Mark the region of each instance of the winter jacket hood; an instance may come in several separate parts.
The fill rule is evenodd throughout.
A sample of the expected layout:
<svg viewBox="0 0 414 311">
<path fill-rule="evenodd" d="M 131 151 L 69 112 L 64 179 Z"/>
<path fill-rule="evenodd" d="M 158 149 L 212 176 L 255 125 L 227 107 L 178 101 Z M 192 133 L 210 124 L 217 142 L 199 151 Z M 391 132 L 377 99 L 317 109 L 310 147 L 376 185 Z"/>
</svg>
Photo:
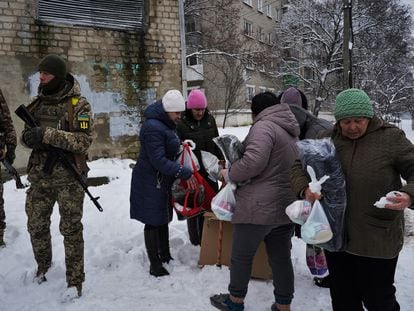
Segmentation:
<svg viewBox="0 0 414 311">
<path fill-rule="evenodd" d="M 176 124 L 170 119 L 168 115 L 164 110 L 161 99 L 159 100 L 154 103 L 150 105 L 145 109 L 144 113 L 144 117 L 147 119 L 154 119 L 158 120 L 162 122 L 171 129 L 175 129 L 176 128 Z"/>
</svg>

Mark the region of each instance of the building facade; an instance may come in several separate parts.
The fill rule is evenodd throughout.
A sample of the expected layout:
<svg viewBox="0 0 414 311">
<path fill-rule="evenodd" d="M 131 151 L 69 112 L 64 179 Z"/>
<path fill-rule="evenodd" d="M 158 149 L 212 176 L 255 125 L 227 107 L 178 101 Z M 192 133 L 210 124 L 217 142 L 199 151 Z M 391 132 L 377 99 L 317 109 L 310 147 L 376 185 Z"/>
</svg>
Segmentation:
<svg viewBox="0 0 414 311">
<path fill-rule="evenodd" d="M 281 19 L 283 12 L 283 6 L 286 1 L 252 0 L 229 1 L 223 0 L 211 0 L 210 5 L 216 7 L 218 11 L 211 11 L 200 6 L 199 11 L 192 6 L 185 10 L 186 18 L 187 82 L 188 90 L 195 88 L 204 90 L 209 101 L 209 106 L 214 110 L 227 109 L 239 109 L 248 107 L 253 96 L 259 92 L 270 91 L 278 93 L 283 89 L 283 81 L 273 75 L 277 60 L 271 50 L 275 43 L 274 31 Z M 222 41 L 216 39 L 221 37 Z M 216 40 L 212 39 L 214 35 Z"/>
</svg>

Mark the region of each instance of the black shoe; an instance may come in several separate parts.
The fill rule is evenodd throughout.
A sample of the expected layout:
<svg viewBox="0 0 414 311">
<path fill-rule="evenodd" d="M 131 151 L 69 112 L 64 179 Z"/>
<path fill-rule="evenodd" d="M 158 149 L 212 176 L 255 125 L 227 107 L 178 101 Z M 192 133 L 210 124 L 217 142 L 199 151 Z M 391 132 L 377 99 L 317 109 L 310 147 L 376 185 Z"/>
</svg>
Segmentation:
<svg viewBox="0 0 414 311">
<path fill-rule="evenodd" d="M 169 252 L 164 254 L 162 253 L 160 253 L 159 256 L 162 263 L 167 263 L 168 265 L 170 261 L 174 259 Z"/>
<path fill-rule="evenodd" d="M 163 264 L 157 265 L 150 264 L 150 274 L 156 277 L 160 277 L 164 276 L 169 275 L 169 272 L 161 265 Z"/>
<path fill-rule="evenodd" d="M 228 294 L 216 294 L 218 295 L 211 296 L 210 299 L 211 304 L 216 308 L 223 311 L 243 311 L 244 309 L 244 303 L 235 303 L 230 299 L 230 295 Z"/>
<path fill-rule="evenodd" d="M 329 288 L 330 286 L 330 282 L 329 275 L 323 278 L 320 278 L 314 277 L 314 284 L 319 287 L 325 288 Z"/>
</svg>

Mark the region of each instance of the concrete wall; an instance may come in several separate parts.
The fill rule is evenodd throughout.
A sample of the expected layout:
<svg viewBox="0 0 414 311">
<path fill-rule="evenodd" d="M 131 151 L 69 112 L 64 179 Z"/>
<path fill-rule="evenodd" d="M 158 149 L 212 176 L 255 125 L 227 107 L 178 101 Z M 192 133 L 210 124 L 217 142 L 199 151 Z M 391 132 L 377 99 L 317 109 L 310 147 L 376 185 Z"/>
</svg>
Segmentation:
<svg viewBox="0 0 414 311">
<path fill-rule="evenodd" d="M 12 112 L 21 104 L 27 104 L 32 96 L 36 95 L 39 78 L 37 71 L 37 64 L 42 57 L 49 53 L 59 54 L 67 60 L 71 71 L 81 84 L 82 93 L 91 103 L 95 123 L 94 134 L 94 141 L 89 154 L 90 159 L 102 157 L 135 157 L 138 149 L 137 135 L 139 130 L 140 114 L 145 106 L 161 96 L 167 90 L 173 88 L 181 89 L 181 68 L 178 5 L 178 0 L 170 0 L 146 1 L 145 21 L 147 26 L 143 32 L 119 31 L 108 29 L 96 29 L 88 27 L 77 27 L 65 24 L 45 25 L 37 21 L 37 1 L 29 0 L 0 0 L 0 85 Z M 21 167 L 25 165 L 30 151 L 18 145 L 16 165 Z M 24 124 L 13 114 L 13 118 L 17 131 L 21 132 Z"/>
</svg>

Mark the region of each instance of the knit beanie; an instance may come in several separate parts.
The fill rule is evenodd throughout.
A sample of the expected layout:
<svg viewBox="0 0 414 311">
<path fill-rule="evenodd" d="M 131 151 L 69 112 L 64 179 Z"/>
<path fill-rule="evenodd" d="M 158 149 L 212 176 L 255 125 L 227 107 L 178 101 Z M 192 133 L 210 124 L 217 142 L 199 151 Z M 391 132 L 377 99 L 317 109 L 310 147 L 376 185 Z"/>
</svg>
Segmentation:
<svg viewBox="0 0 414 311">
<path fill-rule="evenodd" d="M 176 90 L 170 90 L 165 93 L 165 94 L 162 99 L 162 104 L 165 112 L 180 112 L 185 111 L 185 101 L 180 91 Z"/>
<path fill-rule="evenodd" d="M 255 95 L 252 99 L 251 109 L 252 113 L 253 114 L 257 116 L 260 112 L 269 107 L 274 105 L 279 104 L 279 101 L 275 94 L 274 94 L 270 92 L 263 92 Z"/>
<path fill-rule="evenodd" d="M 50 54 L 46 56 L 40 61 L 40 62 L 38 66 L 38 70 L 41 71 L 47 72 L 51 74 L 60 79 L 65 79 L 67 73 L 67 69 L 65 61 L 59 56 L 54 54 Z"/>
<path fill-rule="evenodd" d="M 336 103 L 334 111 L 334 115 L 336 120 L 338 121 L 345 118 L 356 117 L 363 117 L 372 118 L 374 114 L 372 105 L 369 97 L 364 91 L 359 89 L 352 88 L 343 91 L 338 94 L 336 98 Z"/>
<path fill-rule="evenodd" d="M 300 107 L 302 107 L 302 99 L 300 93 L 296 88 L 292 87 L 291 87 L 284 91 L 283 93 L 280 100 L 281 103 L 286 103 L 292 105 L 296 105 Z"/>
<path fill-rule="evenodd" d="M 189 95 L 187 101 L 187 109 L 206 109 L 207 107 L 207 100 L 204 94 L 201 90 L 199 90 L 195 89 L 197 90 L 192 90 Z"/>
</svg>

